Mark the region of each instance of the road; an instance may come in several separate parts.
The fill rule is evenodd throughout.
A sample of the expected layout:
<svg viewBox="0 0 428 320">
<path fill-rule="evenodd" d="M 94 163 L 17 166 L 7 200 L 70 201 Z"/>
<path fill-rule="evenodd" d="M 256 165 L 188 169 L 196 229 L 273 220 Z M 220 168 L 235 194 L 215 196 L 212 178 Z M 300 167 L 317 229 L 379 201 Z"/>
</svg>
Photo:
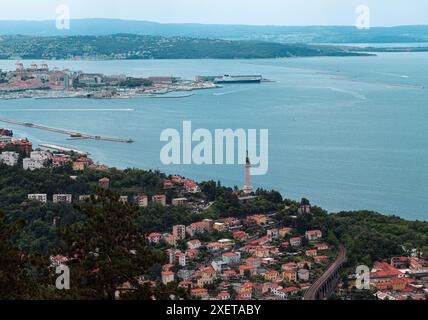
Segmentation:
<svg viewBox="0 0 428 320">
<path fill-rule="evenodd" d="M 304 300 L 317 300 L 317 295 L 319 291 L 326 281 L 328 281 L 331 276 L 337 269 L 341 267 L 346 260 L 346 249 L 343 245 L 339 245 L 339 253 L 337 259 L 333 262 L 322 276 L 308 289 L 304 296 Z"/>
</svg>

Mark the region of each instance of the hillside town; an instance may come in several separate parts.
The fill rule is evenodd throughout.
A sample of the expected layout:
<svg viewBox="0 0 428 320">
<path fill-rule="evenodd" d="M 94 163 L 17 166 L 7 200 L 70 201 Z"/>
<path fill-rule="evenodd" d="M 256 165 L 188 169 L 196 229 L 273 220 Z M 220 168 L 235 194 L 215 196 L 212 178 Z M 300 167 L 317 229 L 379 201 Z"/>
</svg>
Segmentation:
<svg viewBox="0 0 428 320">
<path fill-rule="evenodd" d="M 162 282 L 166 284 L 177 281 L 181 287 L 189 291 L 191 297 L 195 299 L 242 300 L 267 300 L 300 299 L 304 291 L 309 288 L 314 281 L 334 257 L 336 251 L 323 241 L 323 233 L 319 230 L 308 230 L 305 234 L 299 235 L 294 228 L 279 225 L 272 219 L 272 215 L 256 214 L 240 219 L 230 217 L 215 221 L 207 219 L 186 226 L 182 225 L 175 225 L 169 233 L 149 233 L 146 238 L 152 245 L 159 246 L 165 245 L 168 259 L 161 273 Z M 304 210 L 310 210 L 307 206 Z"/>
<path fill-rule="evenodd" d="M 28 67 L 18 60 L 15 70 L 9 71 L 4 71 L 0 69 L 0 99 L 8 99 L 31 98 L 39 99 L 72 98 L 120 99 L 136 96 L 146 96 L 151 97 L 176 92 L 189 92 L 200 89 L 211 89 L 219 87 L 211 81 L 206 81 L 202 79 L 193 80 L 184 80 L 178 77 L 169 76 L 130 77 L 123 74 L 119 75 L 106 75 L 99 73 L 88 73 L 81 71 L 72 71 L 67 69 L 61 70 L 57 68 L 50 69 L 48 64 L 44 63 L 40 65 L 33 63 Z"/>
<path fill-rule="evenodd" d="M 309 229 L 299 232 L 294 223 L 285 224 L 276 219 L 277 212 L 265 213 L 251 213 L 238 217 L 228 217 L 217 219 L 204 219 L 185 225 L 179 223 L 168 230 L 148 232 L 145 237 L 150 246 L 165 253 L 166 260 L 155 278 L 144 279 L 154 285 L 159 282 L 166 286 L 173 284 L 186 291 L 190 299 L 218 300 L 302 300 L 306 291 L 322 276 L 337 257 L 338 249 L 320 229 Z M 32 141 L 15 138 L 10 129 L 0 129 L 0 164 L 11 167 L 19 167 L 30 172 L 45 169 L 69 168 L 73 174 L 68 177 L 76 180 L 80 171 L 93 170 L 106 176 L 93 182 L 99 189 L 113 189 L 106 165 L 98 164 L 86 154 L 71 151 L 33 149 Z M 426 300 L 428 287 L 428 265 L 418 252 L 412 252 L 407 256 L 392 257 L 390 261 L 380 261 L 371 266 L 368 291 L 374 298 L 384 300 Z M 143 192 L 130 195 L 120 195 L 119 200 L 125 204 L 131 204 L 140 208 L 157 207 L 180 207 L 201 216 L 213 203 L 203 199 L 199 183 L 189 179 L 176 175 L 163 179 L 162 192 L 149 195 Z M 36 189 L 27 196 L 28 201 L 44 204 L 70 204 L 91 200 L 91 194 L 73 194 L 62 192 L 51 194 L 41 193 Z M 245 167 L 245 185 L 237 195 L 240 202 L 244 203 L 256 200 L 249 172 L 251 164 L 248 158 Z M 342 280 L 337 293 L 338 297 L 347 298 L 355 287 L 355 275 L 351 274 L 348 288 Z M 300 216 L 313 214 L 309 200 L 303 198 L 294 216 L 289 217 L 295 220 Z M 125 283 L 117 289 L 117 298 L 133 289 L 129 283 Z M 60 264 L 69 261 L 67 257 L 60 255 L 51 258 L 53 264 Z"/>
</svg>

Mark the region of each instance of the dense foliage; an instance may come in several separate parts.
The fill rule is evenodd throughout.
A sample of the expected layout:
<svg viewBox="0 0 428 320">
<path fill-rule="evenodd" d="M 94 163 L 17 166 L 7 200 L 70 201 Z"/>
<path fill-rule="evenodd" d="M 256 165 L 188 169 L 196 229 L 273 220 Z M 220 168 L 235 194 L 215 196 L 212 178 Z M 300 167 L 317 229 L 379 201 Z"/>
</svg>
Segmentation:
<svg viewBox="0 0 428 320">
<path fill-rule="evenodd" d="M 94 36 L 44 37 L 18 36 L 3 36 L 0 42 L 0 58 L 9 59 L 13 57 L 20 57 L 24 59 L 63 59 L 86 58 L 121 59 L 204 59 L 208 58 L 223 59 L 237 59 L 320 56 L 346 56 L 367 55 L 331 46 L 315 46 L 300 44 L 284 44 L 272 42 L 239 40 L 235 41 L 182 37 L 168 37 L 127 34 L 115 34 L 117 35 Z"/>
</svg>

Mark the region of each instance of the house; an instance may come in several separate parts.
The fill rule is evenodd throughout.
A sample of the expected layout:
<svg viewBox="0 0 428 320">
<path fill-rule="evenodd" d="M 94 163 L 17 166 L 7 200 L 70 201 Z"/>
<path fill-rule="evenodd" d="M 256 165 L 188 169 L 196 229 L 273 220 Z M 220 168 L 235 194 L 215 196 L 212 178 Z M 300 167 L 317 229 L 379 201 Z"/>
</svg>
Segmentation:
<svg viewBox="0 0 428 320">
<path fill-rule="evenodd" d="M 150 243 L 155 244 L 156 244 L 160 243 L 161 239 L 162 239 L 163 235 L 159 233 L 150 233 L 147 237 L 147 239 Z"/>
<path fill-rule="evenodd" d="M 282 239 L 283 238 L 287 235 L 291 234 L 293 232 L 293 228 L 282 228 L 280 229 L 279 230 L 279 235 Z"/>
<path fill-rule="evenodd" d="M 321 244 L 316 244 L 315 247 L 318 251 L 325 251 L 329 249 L 329 245 L 325 243 L 319 243 Z"/>
<path fill-rule="evenodd" d="M 165 242 L 171 246 L 176 246 L 176 239 L 173 234 L 167 233 L 165 234 L 163 234 L 162 237 L 165 241 Z"/>
<path fill-rule="evenodd" d="M 217 272 L 211 267 L 207 267 L 200 270 L 200 277 L 198 280 L 198 286 L 203 287 L 203 286 L 213 284 L 214 282 L 217 278 Z"/>
<path fill-rule="evenodd" d="M 223 219 L 223 223 L 230 229 L 231 228 L 238 227 L 240 224 L 241 223 L 239 219 L 232 217 L 227 218 Z"/>
<path fill-rule="evenodd" d="M 176 198 L 172 199 L 172 205 L 175 206 L 186 206 L 188 202 L 188 199 L 186 198 Z M 166 202 L 166 199 L 165 200 Z"/>
<path fill-rule="evenodd" d="M 305 282 L 309 280 L 310 274 L 309 270 L 305 269 L 302 269 L 298 270 L 298 279 L 301 281 L 305 281 Z"/>
<path fill-rule="evenodd" d="M 68 156 L 54 156 L 52 160 L 52 165 L 55 167 L 64 167 L 71 163 L 72 161 L 70 157 Z"/>
<path fill-rule="evenodd" d="M 222 256 L 223 261 L 227 264 L 236 264 L 240 262 L 241 255 L 239 254 L 241 253 L 230 252 L 226 252 L 228 253 L 224 253 Z"/>
<path fill-rule="evenodd" d="M 162 271 L 161 275 L 162 277 L 162 282 L 164 285 L 168 285 L 167 284 L 175 281 L 175 273 L 170 271 Z"/>
<path fill-rule="evenodd" d="M 85 169 L 86 164 L 83 162 L 78 161 L 74 161 L 72 164 L 72 170 L 75 171 L 84 171 Z"/>
<path fill-rule="evenodd" d="M 295 270 L 297 268 L 297 264 L 293 262 L 289 262 L 291 263 L 286 263 L 282 265 L 281 269 L 284 271 L 285 270 Z"/>
<path fill-rule="evenodd" d="M 286 270 L 282 272 L 283 277 L 284 281 L 289 282 L 297 282 L 297 272 L 294 270 Z"/>
<path fill-rule="evenodd" d="M 231 296 L 229 292 L 225 291 L 221 291 L 218 295 L 217 298 L 220 300 L 230 300 L 231 298 Z"/>
<path fill-rule="evenodd" d="M 328 262 L 329 261 L 329 257 L 327 256 L 315 256 L 314 259 L 315 263 L 319 264 Z"/>
<path fill-rule="evenodd" d="M 310 230 L 305 233 L 306 240 L 307 239 L 310 241 L 316 241 L 322 238 L 322 234 L 321 230 Z"/>
<path fill-rule="evenodd" d="M 196 289 L 191 289 L 191 296 L 195 298 L 204 299 L 208 299 L 209 297 L 208 291 L 207 289 L 195 288 Z"/>
<path fill-rule="evenodd" d="M 47 194 L 28 194 L 28 200 L 35 201 L 43 203 L 47 203 Z"/>
<path fill-rule="evenodd" d="M 240 241 L 244 241 L 250 238 L 249 234 L 243 231 L 234 231 L 232 234 L 234 239 Z"/>
<path fill-rule="evenodd" d="M 190 249 L 197 249 L 201 247 L 202 245 L 201 241 L 196 239 L 195 240 L 191 240 L 187 242 L 187 247 Z"/>
<path fill-rule="evenodd" d="M 187 178 L 184 182 L 184 185 L 186 192 L 195 194 L 200 192 L 200 189 L 197 183 L 192 180 L 188 179 Z"/>
<path fill-rule="evenodd" d="M 257 268 L 261 266 L 261 262 L 260 259 L 254 257 L 250 257 L 245 260 L 245 261 L 247 265 L 249 265 L 253 266 Z"/>
<path fill-rule="evenodd" d="M 264 278 L 266 281 L 273 282 L 281 281 L 280 274 L 278 271 L 272 270 L 273 271 L 269 271 L 264 274 Z"/>
<path fill-rule="evenodd" d="M 19 153 L 13 152 L 2 152 L 2 154 L 0 156 L 0 162 L 3 163 L 8 166 L 16 166 L 18 163 L 19 157 Z"/>
<path fill-rule="evenodd" d="M 105 177 L 106 178 L 99 179 L 98 184 L 99 187 L 103 189 L 109 189 L 110 187 L 110 179 Z"/>
<path fill-rule="evenodd" d="M 262 258 L 269 257 L 270 253 L 270 252 L 269 248 L 265 247 L 257 247 L 255 253 L 255 257 L 260 258 Z"/>
<path fill-rule="evenodd" d="M 249 275 L 252 276 L 256 275 L 257 273 L 257 268 L 253 265 L 242 265 L 239 267 L 239 271 L 241 276 L 245 276 L 246 272 L 249 272 Z"/>
<path fill-rule="evenodd" d="M 249 282 L 246 282 L 241 284 L 236 284 L 235 283 L 234 288 L 238 296 L 238 299 L 250 299 L 252 298 L 253 288 L 253 283 Z"/>
<path fill-rule="evenodd" d="M 290 238 L 290 242 L 289 240 L 291 246 L 293 247 L 297 247 L 301 246 L 302 242 L 302 241 L 301 237 L 294 237 Z"/>
<path fill-rule="evenodd" d="M 268 219 L 266 215 L 258 214 L 260 215 L 256 215 L 250 216 L 247 218 L 248 221 L 256 223 L 258 225 L 262 226 L 266 224 Z"/>
<path fill-rule="evenodd" d="M 237 275 L 235 271 L 236 270 L 228 269 L 227 270 L 223 270 L 222 277 L 224 279 L 228 279 L 236 277 Z"/>
<path fill-rule="evenodd" d="M 306 250 L 305 255 L 309 257 L 313 257 L 317 256 L 318 253 L 316 249 L 309 249 L 311 250 Z"/>
<path fill-rule="evenodd" d="M 390 264 L 395 268 L 400 269 L 406 269 L 409 265 L 409 258 L 405 257 L 392 257 L 391 260 Z"/>
<path fill-rule="evenodd" d="M 215 222 L 213 228 L 215 231 L 219 232 L 223 232 L 227 230 L 226 224 L 218 222 Z"/>
<path fill-rule="evenodd" d="M 53 197 L 53 203 L 71 203 L 72 201 L 72 195 L 70 194 L 54 194 Z"/>
<path fill-rule="evenodd" d="M 166 206 L 166 195 L 155 195 L 152 197 L 152 201 L 154 204 L 158 204 L 162 206 Z"/>
<path fill-rule="evenodd" d="M 301 268 L 302 269 L 307 268 L 311 269 L 312 267 L 312 262 L 305 260 L 301 261 L 300 261 L 296 263 L 297 268 Z"/>
<path fill-rule="evenodd" d="M 191 224 L 186 228 L 186 232 L 191 236 L 193 236 L 199 233 L 203 233 L 207 232 L 207 226 L 205 222 L 203 221 L 199 221 L 201 222 L 196 222 Z"/>
</svg>

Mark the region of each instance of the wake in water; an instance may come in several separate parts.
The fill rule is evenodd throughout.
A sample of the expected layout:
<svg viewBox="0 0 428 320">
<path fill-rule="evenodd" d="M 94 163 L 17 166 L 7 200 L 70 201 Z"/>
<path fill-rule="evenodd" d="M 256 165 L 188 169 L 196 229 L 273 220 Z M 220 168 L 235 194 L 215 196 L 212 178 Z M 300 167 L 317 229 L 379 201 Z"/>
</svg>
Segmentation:
<svg viewBox="0 0 428 320">
<path fill-rule="evenodd" d="M 392 73 L 376 72 L 372 72 L 376 74 L 391 76 L 394 77 L 405 78 L 409 78 L 409 76 L 407 75 L 398 74 Z"/>
<path fill-rule="evenodd" d="M 214 96 L 220 96 L 232 94 L 237 93 L 248 91 L 253 89 L 254 88 L 249 89 L 251 88 L 245 88 L 247 89 L 236 90 L 232 91 L 224 92 L 213 93 Z"/>
<path fill-rule="evenodd" d="M 70 112 L 76 111 L 79 112 L 85 112 L 90 111 L 88 112 L 107 111 L 119 112 L 126 111 L 135 111 L 135 109 L 128 108 L 126 109 L 70 109 L 57 108 L 53 109 L 1 109 L 2 112 L 53 112 L 65 112 L 63 111 Z"/>
</svg>

